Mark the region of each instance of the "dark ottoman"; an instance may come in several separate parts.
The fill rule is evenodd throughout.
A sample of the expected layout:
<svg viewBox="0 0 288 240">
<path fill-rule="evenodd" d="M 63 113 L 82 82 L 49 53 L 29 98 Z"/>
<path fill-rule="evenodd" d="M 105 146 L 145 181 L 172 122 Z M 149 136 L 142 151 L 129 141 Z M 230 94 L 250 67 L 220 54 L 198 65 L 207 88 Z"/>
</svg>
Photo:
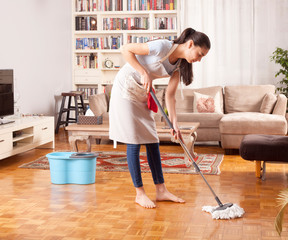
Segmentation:
<svg viewBox="0 0 288 240">
<path fill-rule="evenodd" d="M 266 179 L 265 178 L 266 167 L 265 162 L 276 162 L 280 163 L 284 162 L 288 162 L 288 136 L 270 135 L 254 134 L 249 135 L 245 135 L 242 140 L 239 151 L 240 155 L 243 159 L 252 161 L 256 161 L 256 177 L 260 178 L 262 174 L 262 180 Z M 261 162 L 263 162 L 263 169 L 261 166 Z M 261 170 L 263 171 L 261 175 Z"/>
</svg>

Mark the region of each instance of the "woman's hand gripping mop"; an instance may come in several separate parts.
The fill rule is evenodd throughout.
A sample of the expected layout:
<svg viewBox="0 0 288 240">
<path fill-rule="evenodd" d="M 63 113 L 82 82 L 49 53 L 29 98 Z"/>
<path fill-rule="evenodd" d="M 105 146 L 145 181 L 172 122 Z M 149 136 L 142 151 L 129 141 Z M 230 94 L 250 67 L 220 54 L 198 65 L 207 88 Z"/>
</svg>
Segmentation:
<svg viewBox="0 0 288 240">
<path fill-rule="evenodd" d="M 230 203 L 222 204 L 222 203 L 215 193 L 212 188 L 207 181 L 194 159 L 191 155 L 185 144 L 183 143 L 181 139 L 178 139 L 180 144 L 184 151 L 187 157 L 191 162 L 195 169 L 201 176 L 207 185 L 214 196 L 215 199 L 219 206 L 215 207 L 210 206 L 206 206 L 202 207 L 202 211 L 205 211 L 211 213 L 213 219 L 229 219 L 238 218 L 243 216 L 245 212 L 243 208 L 242 208 L 236 204 Z M 166 122 L 171 129 L 174 129 L 172 124 L 170 120 L 168 118 L 151 88 L 150 93 L 150 94 L 160 110 L 162 115 L 164 118 Z"/>
</svg>

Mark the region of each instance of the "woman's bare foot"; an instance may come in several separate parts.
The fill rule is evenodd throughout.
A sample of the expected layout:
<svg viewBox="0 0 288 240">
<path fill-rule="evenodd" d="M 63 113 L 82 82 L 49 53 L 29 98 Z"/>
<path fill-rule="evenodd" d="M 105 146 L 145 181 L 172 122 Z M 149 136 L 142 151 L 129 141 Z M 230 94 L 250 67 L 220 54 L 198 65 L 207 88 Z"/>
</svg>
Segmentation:
<svg viewBox="0 0 288 240">
<path fill-rule="evenodd" d="M 183 203 L 186 201 L 174 195 L 168 191 L 165 185 L 166 184 L 157 184 L 156 187 L 156 201 L 171 201 L 179 203 Z"/>
<path fill-rule="evenodd" d="M 147 208 L 155 208 L 156 206 L 148 197 L 145 192 L 143 187 L 139 187 L 141 188 L 136 188 L 136 195 L 135 202 L 139 204 L 141 206 Z"/>
</svg>

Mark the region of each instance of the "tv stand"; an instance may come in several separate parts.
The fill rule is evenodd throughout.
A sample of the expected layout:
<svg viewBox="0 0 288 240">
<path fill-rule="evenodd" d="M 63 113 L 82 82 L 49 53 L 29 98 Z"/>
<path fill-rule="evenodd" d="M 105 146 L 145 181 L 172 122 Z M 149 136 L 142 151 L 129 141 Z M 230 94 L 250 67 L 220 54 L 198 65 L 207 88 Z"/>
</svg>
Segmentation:
<svg viewBox="0 0 288 240">
<path fill-rule="evenodd" d="M 23 117 L 16 119 L 6 119 L 14 122 L 13 123 L 0 125 L 0 160 L 32 149 L 37 148 L 54 148 L 54 117 L 45 117 L 32 116 L 30 117 Z"/>
<path fill-rule="evenodd" d="M 11 123 L 16 122 L 14 120 L 6 119 L 0 119 L 0 125 Z"/>
</svg>

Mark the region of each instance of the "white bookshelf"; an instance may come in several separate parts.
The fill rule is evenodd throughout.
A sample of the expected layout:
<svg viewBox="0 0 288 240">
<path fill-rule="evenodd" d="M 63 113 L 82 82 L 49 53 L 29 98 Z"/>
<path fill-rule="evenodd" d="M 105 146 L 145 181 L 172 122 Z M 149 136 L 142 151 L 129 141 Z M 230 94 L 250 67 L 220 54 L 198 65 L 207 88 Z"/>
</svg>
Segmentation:
<svg viewBox="0 0 288 240">
<path fill-rule="evenodd" d="M 115 77 L 120 68 L 125 64 L 119 49 L 122 45 L 131 42 L 145 42 L 149 39 L 167 38 L 172 40 L 180 35 L 180 0 L 84 0 L 73 0 L 72 11 L 72 71 L 73 90 L 90 90 L 90 94 L 104 92 L 104 86 L 112 84 Z M 110 3 L 112 9 L 116 9 L 118 3 L 122 3 L 123 7 L 121 11 L 104 11 L 104 4 Z M 156 85 L 166 85 L 169 79 L 158 79 L 153 82 Z M 113 65 L 111 68 L 106 68 L 104 62 L 107 60 L 112 61 Z M 158 10 L 162 3 L 165 7 L 168 2 L 168 10 Z M 163 20 L 164 25 L 164 29 L 159 29 L 161 20 Z M 144 6 L 143 10 L 139 10 L 140 6 Z M 129 10 L 132 4 L 134 10 Z M 93 19 L 97 24 L 92 23 Z M 104 45 L 105 41 L 108 45 Z"/>
</svg>

